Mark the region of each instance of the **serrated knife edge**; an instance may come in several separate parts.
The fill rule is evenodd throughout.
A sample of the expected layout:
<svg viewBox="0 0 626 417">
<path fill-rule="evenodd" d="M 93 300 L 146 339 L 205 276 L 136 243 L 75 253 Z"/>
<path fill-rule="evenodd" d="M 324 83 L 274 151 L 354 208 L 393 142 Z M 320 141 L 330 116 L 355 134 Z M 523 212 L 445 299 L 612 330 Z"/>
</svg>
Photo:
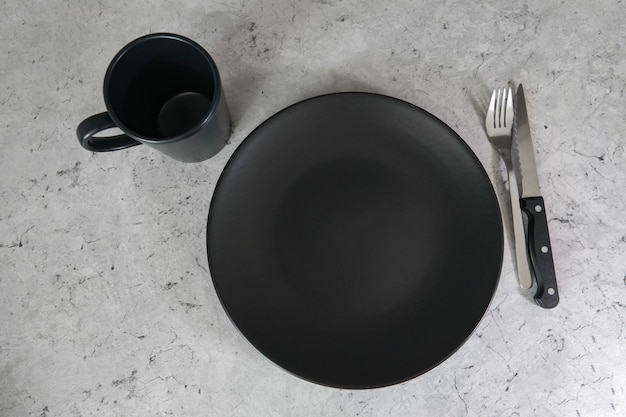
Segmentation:
<svg viewBox="0 0 626 417">
<path fill-rule="evenodd" d="M 517 176 L 521 197 L 533 197 L 541 195 L 540 191 L 539 182 L 533 147 L 523 86 L 520 83 L 515 99 L 515 113 L 513 131 L 512 157 L 513 166 Z"/>
</svg>

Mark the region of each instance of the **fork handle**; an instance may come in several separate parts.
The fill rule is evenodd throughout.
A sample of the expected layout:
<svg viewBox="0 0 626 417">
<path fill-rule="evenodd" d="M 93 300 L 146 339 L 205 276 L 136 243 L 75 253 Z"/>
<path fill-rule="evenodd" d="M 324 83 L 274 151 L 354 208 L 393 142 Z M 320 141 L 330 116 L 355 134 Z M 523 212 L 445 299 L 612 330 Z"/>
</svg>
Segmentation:
<svg viewBox="0 0 626 417">
<path fill-rule="evenodd" d="M 511 201 L 511 206 L 514 241 L 514 246 L 518 281 L 520 286 L 525 289 L 530 289 L 533 283 L 526 242 L 526 238 L 522 212 L 521 209 L 519 191 L 515 171 L 512 169 L 508 171 L 509 189 Z"/>
</svg>

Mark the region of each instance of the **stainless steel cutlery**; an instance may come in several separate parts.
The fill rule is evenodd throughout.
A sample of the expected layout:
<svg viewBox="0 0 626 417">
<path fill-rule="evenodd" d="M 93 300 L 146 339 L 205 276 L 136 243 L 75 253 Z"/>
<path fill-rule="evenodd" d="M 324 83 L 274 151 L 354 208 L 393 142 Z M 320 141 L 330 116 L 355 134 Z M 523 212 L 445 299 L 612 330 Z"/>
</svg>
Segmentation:
<svg viewBox="0 0 626 417">
<path fill-rule="evenodd" d="M 545 308 L 553 308 L 558 304 L 559 298 L 548 228 L 545 205 L 539 189 L 539 184 L 524 94 L 521 84 L 514 98 L 511 88 L 500 88 L 493 91 L 486 117 L 485 125 L 489 141 L 503 159 L 508 174 L 517 274 L 520 287 L 530 290 L 535 282 L 535 293 L 534 298 L 538 305 Z"/>
<path fill-rule="evenodd" d="M 500 88 L 493 91 L 486 117 L 485 124 L 488 137 L 490 142 L 503 159 L 508 175 L 508 179 L 511 202 L 511 209 L 513 228 L 515 240 L 515 246 L 517 273 L 519 283 L 522 288 L 528 289 L 532 287 L 532 278 L 526 248 L 524 227 L 520 205 L 517 203 L 520 197 L 518 189 L 518 182 L 513 168 L 511 151 L 512 145 L 512 134 L 514 114 L 513 99 L 511 89 Z"/>
</svg>

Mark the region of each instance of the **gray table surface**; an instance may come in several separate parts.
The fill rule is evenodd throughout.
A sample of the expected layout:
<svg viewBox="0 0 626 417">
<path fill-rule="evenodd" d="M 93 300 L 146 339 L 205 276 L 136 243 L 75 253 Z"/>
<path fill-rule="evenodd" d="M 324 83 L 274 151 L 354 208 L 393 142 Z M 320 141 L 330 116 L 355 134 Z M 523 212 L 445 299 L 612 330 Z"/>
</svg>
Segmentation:
<svg viewBox="0 0 626 417">
<path fill-rule="evenodd" d="M 626 192 L 625 5 L 616 0 L 580 1 L 529 0 L 524 2 L 298 0 L 147 1 L 5 0 L 0 17 L 0 416 L 27 416 L 605 416 L 626 416 Z M 336 91 L 371 91 L 397 97 L 427 109 L 453 128 L 476 153 L 493 183 L 505 214 L 510 207 L 502 164 L 485 137 L 481 119 L 492 87 L 523 82 L 528 100 L 542 190 L 545 196 L 562 304 L 550 312 L 537 307 L 517 285 L 507 236 L 501 281 L 487 314 L 466 344 L 442 365 L 409 382 L 376 390 L 349 391 L 317 386 L 288 374 L 261 355 L 234 328 L 221 307 L 210 279 L 205 248 L 206 215 L 217 178 L 232 153 L 251 131 L 270 115 L 304 98 Z M 192 37 L 209 51 L 220 68 L 235 126 L 229 143 L 216 157 L 199 164 L 178 163 L 144 146 L 107 154 L 88 153 L 77 144 L 74 128 L 85 117 L 104 110 L 101 81 L 109 61 L 120 48 L 136 37 L 161 30 Z"/>
</svg>

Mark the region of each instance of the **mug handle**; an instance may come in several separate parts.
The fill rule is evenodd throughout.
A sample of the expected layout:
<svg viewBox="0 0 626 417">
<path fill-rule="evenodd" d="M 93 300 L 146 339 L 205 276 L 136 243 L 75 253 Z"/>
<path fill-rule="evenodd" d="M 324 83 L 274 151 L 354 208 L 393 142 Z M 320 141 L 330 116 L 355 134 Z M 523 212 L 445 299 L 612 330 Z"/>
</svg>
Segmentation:
<svg viewBox="0 0 626 417">
<path fill-rule="evenodd" d="M 81 122 L 77 128 L 77 136 L 81 146 L 87 150 L 94 152 L 106 152 L 119 150 L 138 145 L 141 143 L 124 134 L 108 137 L 93 137 L 98 133 L 107 129 L 117 127 L 107 112 L 104 112 L 90 117 Z"/>
</svg>

